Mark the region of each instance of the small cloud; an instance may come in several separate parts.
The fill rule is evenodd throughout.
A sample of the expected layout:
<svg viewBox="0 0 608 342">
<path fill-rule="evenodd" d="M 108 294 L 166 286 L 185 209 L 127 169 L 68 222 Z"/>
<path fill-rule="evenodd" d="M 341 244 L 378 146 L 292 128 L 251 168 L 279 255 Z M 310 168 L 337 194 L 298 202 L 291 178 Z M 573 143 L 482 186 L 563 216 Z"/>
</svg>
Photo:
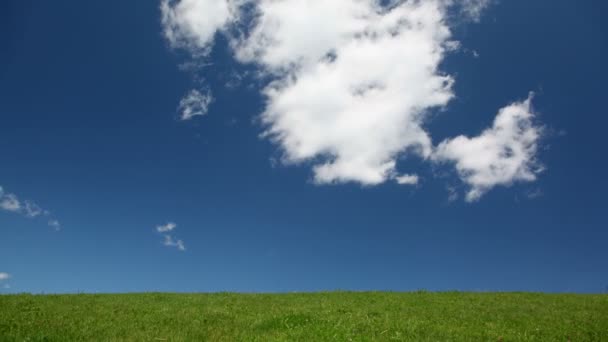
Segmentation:
<svg viewBox="0 0 608 342">
<path fill-rule="evenodd" d="M 395 178 L 396 182 L 401 185 L 417 185 L 419 182 L 419 176 L 417 175 L 404 174 Z"/>
<path fill-rule="evenodd" d="M 22 206 L 20 202 L 17 197 L 13 194 L 7 194 L 2 196 L 0 199 L 0 209 L 1 209 L 12 212 L 19 212 L 22 208 Z"/>
<path fill-rule="evenodd" d="M 180 119 L 184 121 L 189 120 L 196 116 L 205 116 L 208 112 L 209 106 L 213 101 L 213 97 L 209 89 L 204 90 L 204 93 L 193 89 L 180 101 L 179 109 L 180 113 Z"/>
<path fill-rule="evenodd" d="M 175 48 L 184 48 L 191 49 L 195 55 L 205 55 L 211 51 L 211 46 L 217 31 L 225 29 L 231 23 L 236 22 L 238 18 L 238 14 L 234 9 L 232 1 L 221 0 L 201 1 L 183 1 L 161 0 L 161 18 L 165 37 L 171 46 Z M 235 1 L 236 4 L 242 1 Z"/>
<path fill-rule="evenodd" d="M 226 77 L 225 83 L 225 87 L 229 90 L 233 90 L 240 87 L 244 86 L 248 86 L 252 85 L 246 80 L 251 76 L 251 72 L 247 71 L 231 71 Z"/>
<path fill-rule="evenodd" d="M 527 192 L 525 196 L 529 199 L 535 199 L 543 196 L 543 191 L 539 188 L 532 190 Z"/>
<path fill-rule="evenodd" d="M 0 185 L 0 210 L 16 213 L 31 219 L 43 216 L 49 216 L 51 215 L 50 211 L 43 209 L 39 205 L 32 201 L 28 200 L 21 201 L 15 194 L 11 193 L 6 193 Z M 59 223 L 54 219 L 50 219 L 52 220 L 48 221 L 50 226 L 57 228 Z M 56 222 L 57 225 L 52 225 L 51 222 Z"/>
<path fill-rule="evenodd" d="M 185 251 L 186 249 L 182 240 L 174 240 L 172 236 L 168 234 L 166 235 L 165 236 L 164 245 L 170 247 L 175 247 L 179 249 L 181 251 Z"/>
<path fill-rule="evenodd" d="M 184 243 L 181 239 L 175 239 L 172 235 L 167 233 L 174 231 L 177 227 L 177 223 L 169 222 L 164 225 L 160 225 L 156 227 L 157 232 L 163 234 L 164 238 L 163 245 L 169 247 L 175 247 L 182 252 L 186 250 Z"/>
<path fill-rule="evenodd" d="M 447 187 L 448 197 L 448 202 L 453 202 L 457 200 L 458 200 L 459 196 L 458 192 L 456 188 L 451 186 L 449 186 Z"/>
<path fill-rule="evenodd" d="M 443 141 L 434 152 L 433 159 L 437 162 L 450 162 L 454 163 L 460 177 L 470 188 L 466 195 L 465 199 L 469 202 L 477 201 L 487 192 L 498 185 L 509 186 L 516 182 L 531 182 L 536 180 L 537 175 L 544 170 L 537 160 L 538 142 L 542 135 L 542 127 L 535 124 L 535 114 L 531 107 L 532 93 L 526 101 L 513 103 L 501 109 L 494 120 L 493 126 L 485 130 L 479 135 L 474 137 L 460 136 Z"/>
<path fill-rule="evenodd" d="M 48 225 L 58 231 L 59 230 L 61 229 L 61 225 L 59 221 L 52 219 L 48 221 Z"/>
<path fill-rule="evenodd" d="M 493 0 L 461 0 L 460 4 L 461 6 L 461 10 L 465 16 L 466 16 L 470 19 L 475 22 L 479 21 L 484 10 L 490 5 Z"/>
<path fill-rule="evenodd" d="M 156 229 L 159 233 L 163 233 L 173 231 L 177 226 L 175 223 L 171 222 L 168 223 L 164 225 L 157 226 Z"/>
<path fill-rule="evenodd" d="M 7 273 L 3 272 L 0 272 L 0 281 L 4 281 L 10 279 L 11 277 L 11 275 Z"/>
<path fill-rule="evenodd" d="M 42 209 L 35 203 L 26 200 L 24 203 L 25 203 L 24 210 L 25 215 L 28 217 L 33 218 L 42 215 L 45 211 Z"/>
</svg>

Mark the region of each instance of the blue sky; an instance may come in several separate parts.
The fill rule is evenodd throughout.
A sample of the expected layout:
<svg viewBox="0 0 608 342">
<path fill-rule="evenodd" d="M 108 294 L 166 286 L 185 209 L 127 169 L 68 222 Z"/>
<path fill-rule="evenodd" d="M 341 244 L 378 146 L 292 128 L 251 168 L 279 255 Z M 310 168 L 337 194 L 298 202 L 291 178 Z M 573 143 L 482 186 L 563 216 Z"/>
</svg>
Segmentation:
<svg viewBox="0 0 608 342">
<path fill-rule="evenodd" d="M 608 55 L 608 28 L 602 16 L 608 9 L 603 1 L 458 1 L 430 0 L 417 7 L 401 1 L 380 7 L 363 23 L 341 14 L 362 10 L 348 0 L 335 1 L 336 8 L 311 7 L 295 11 L 305 24 L 290 26 L 294 8 L 236 2 L 230 13 L 203 0 L 133 2 L 109 1 L 81 4 L 74 1 L 27 1 L 2 1 L 0 13 L 0 292 L 257 291 L 378 290 L 428 290 L 602 292 L 608 285 L 608 232 L 605 218 L 608 164 L 603 153 L 607 120 L 604 97 Z M 395 26 L 396 35 L 382 30 L 391 13 L 420 26 Z M 358 25 L 366 25 L 364 37 L 350 33 Z M 354 95 L 339 85 L 363 85 Z M 496 126 L 497 115 L 513 126 Z"/>
</svg>

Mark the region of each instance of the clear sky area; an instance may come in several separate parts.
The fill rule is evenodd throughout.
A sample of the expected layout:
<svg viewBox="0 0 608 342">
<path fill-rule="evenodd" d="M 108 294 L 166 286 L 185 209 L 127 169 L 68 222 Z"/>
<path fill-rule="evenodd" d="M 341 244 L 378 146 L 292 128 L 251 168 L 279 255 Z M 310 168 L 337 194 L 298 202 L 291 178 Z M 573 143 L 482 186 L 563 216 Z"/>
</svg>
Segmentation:
<svg viewBox="0 0 608 342">
<path fill-rule="evenodd" d="M 269 0 L 53 1 L 11 0 L 0 2 L 0 293 L 131 292 L 154 291 L 183 292 L 280 292 L 334 290 L 530 291 L 594 293 L 608 291 L 608 187 L 606 83 L 608 76 L 608 3 L 604 1 L 442 0 L 403 1 L 349 0 Z"/>
</svg>

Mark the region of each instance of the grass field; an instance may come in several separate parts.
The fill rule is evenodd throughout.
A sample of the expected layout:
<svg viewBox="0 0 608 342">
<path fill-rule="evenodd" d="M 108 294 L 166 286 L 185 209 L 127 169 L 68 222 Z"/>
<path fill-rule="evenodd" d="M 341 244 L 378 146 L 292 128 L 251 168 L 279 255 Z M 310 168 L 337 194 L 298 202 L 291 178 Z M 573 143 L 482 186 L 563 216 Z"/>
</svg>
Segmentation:
<svg viewBox="0 0 608 342">
<path fill-rule="evenodd" d="M 260 294 L 163 294 L 159 293 L 112 295 L 0 295 L 0 341 L 98 341 L 117 340 L 142 341 L 394 341 L 608 341 L 608 295 L 559 295 L 516 293 L 461 293 L 457 292 L 435 293 L 426 292 L 404 293 L 369 292 L 365 293 L 332 292 L 328 293 Z"/>
</svg>

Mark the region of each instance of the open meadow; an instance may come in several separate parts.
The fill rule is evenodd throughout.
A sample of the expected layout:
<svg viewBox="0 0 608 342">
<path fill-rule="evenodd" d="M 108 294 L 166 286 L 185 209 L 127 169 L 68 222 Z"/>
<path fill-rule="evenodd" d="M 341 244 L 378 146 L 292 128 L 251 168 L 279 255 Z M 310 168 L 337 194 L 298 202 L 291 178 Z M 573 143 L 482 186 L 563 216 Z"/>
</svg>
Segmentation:
<svg viewBox="0 0 608 342">
<path fill-rule="evenodd" d="M 608 296 L 567 294 L 424 292 L 401 293 L 379 292 L 329 292 L 325 293 L 261 294 L 181 294 L 147 293 L 143 294 L 7 295 L 0 296 L 0 341 L 226 341 L 608 341 Z"/>
</svg>

